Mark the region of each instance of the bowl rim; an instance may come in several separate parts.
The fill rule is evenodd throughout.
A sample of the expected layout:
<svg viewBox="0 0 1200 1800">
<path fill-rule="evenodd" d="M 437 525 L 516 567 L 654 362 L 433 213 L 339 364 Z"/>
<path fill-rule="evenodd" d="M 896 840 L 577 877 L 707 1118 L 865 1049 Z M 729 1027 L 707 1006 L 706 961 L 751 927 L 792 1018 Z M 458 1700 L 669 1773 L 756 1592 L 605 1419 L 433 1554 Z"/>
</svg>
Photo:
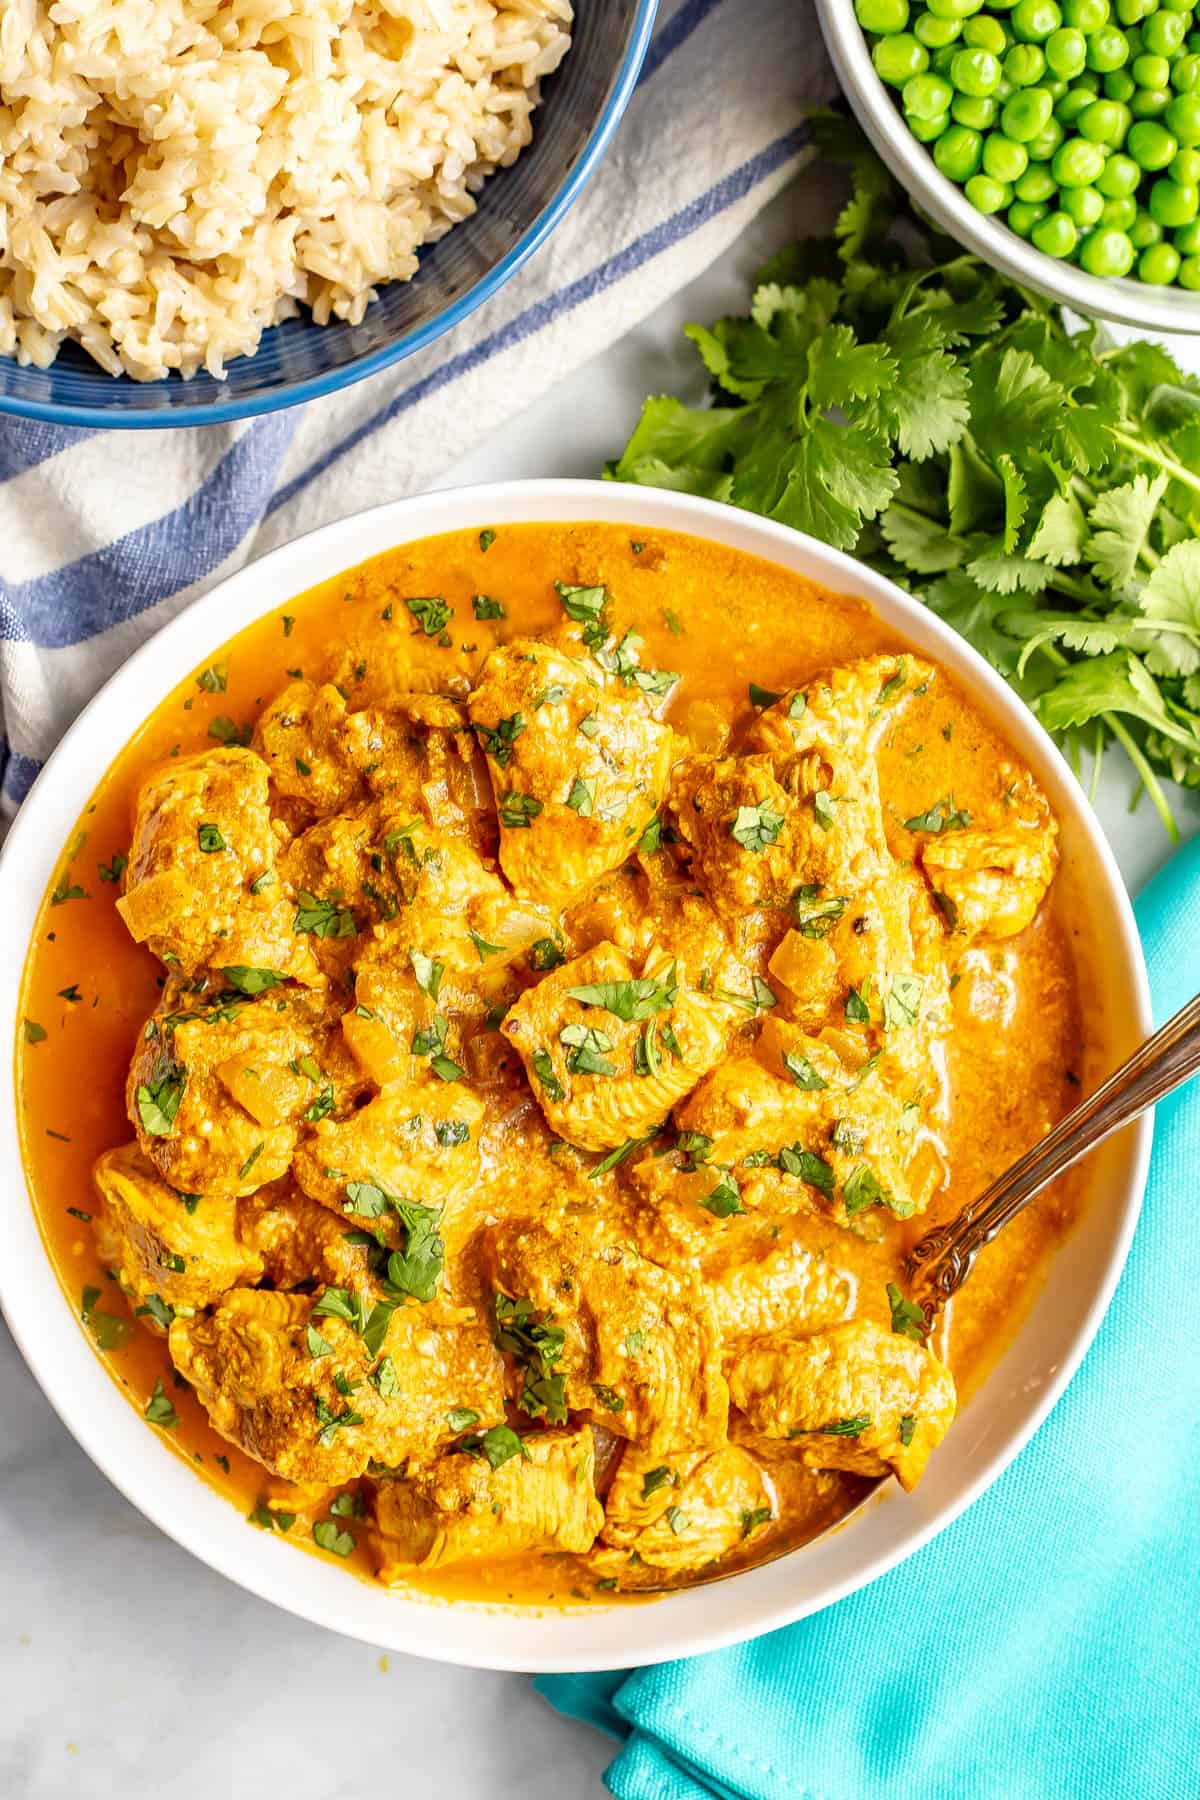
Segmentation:
<svg viewBox="0 0 1200 1800">
<path fill-rule="evenodd" d="M 1059 1358 L 1021 1387 L 1020 1419 L 936 1500 L 927 1482 L 912 1497 L 881 1490 L 853 1524 L 777 1561 L 640 1606 L 599 1603 L 573 1610 L 519 1609 L 473 1602 L 444 1603 L 380 1589 L 259 1533 L 249 1533 L 239 1514 L 145 1423 L 108 1373 L 82 1327 L 63 1331 L 65 1295 L 44 1248 L 26 1188 L 16 1116 L 15 1054 L 4 1054 L 0 1092 L 0 1163 L 13 1175 L 0 1198 L 0 1305 L 24 1359 L 63 1422 L 102 1473 L 166 1535 L 239 1585 L 292 1613 L 365 1642 L 452 1663 L 506 1670 L 578 1671 L 662 1661 L 744 1641 L 831 1605 L 894 1567 L 944 1529 L 995 1481 L 1046 1418 L 1091 1344 L 1121 1273 L 1139 1214 L 1149 1155 L 1152 1122 L 1145 1116 L 1125 1134 L 1115 1231 L 1101 1245 L 1093 1292 Z M 0 851 L 0 902 L 10 927 L 0 944 L 0 1023 L 15 1050 L 24 959 L 41 899 L 96 781 L 152 706 L 239 630 L 314 585 L 390 547 L 449 531 L 528 522 L 605 522 L 688 533 L 757 555 L 866 602 L 902 637 L 943 664 L 1034 768 L 1081 834 L 1091 893 L 1101 895 L 1109 963 L 1125 982 L 1127 1025 L 1143 1036 L 1151 1029 L 1148 981 L 1131 907 L 1111 850 L 1066 762 L 1023 704 L 974 650 L 912 597 L 846 555 L 776 523 L 706 499 L 607 482 L 558 479 L 509 482 L 444 490 L 383 505 L 299 537 L 226 579 L 144 644 L 86 706 L 45 765 Z"/>
<path fill-rule="evenodd" d="M 997 218 L 980 213 L 966 198 L 963 190 L 941 173 L 927 147 L 912 134 L 874 67 L 865 34 L 855 15 L 853 0 L 816 0 L 818 18 L 828 51 L 843 90 L 873 147 L 912 199 L 951 237 L 1011 280 L 1077 312 L 1132 327 L 1178 335 L 1200 333 L 1200 294 L 1172 287 L 1153 287 L 1126 277 L 1101 278 L 1038 251 Z"/>
<path fill-rule="evenodd" d="M 256 395 L 218 400 L 190 409 L 171 407 L 124 411 L 99 403 L 75 404 L 29 400 L 0 392 L 0 414 L 64 426 L 118 430 L 176 429 L 232 423 L 282 410 L 341 391 L 421 351 L 461 323 L 508 282 L 550 235 L 587 186 L 619 125 L 634 90 L 650 43 L 660 0 L 634 0 L 629 31 L 613 84 L 570 174 L 516 242 L 492 268 L 444 310 L 391 343 L 329 371 Z M 108 377 L 115 383 L 130 378 Z"/>
</svg>

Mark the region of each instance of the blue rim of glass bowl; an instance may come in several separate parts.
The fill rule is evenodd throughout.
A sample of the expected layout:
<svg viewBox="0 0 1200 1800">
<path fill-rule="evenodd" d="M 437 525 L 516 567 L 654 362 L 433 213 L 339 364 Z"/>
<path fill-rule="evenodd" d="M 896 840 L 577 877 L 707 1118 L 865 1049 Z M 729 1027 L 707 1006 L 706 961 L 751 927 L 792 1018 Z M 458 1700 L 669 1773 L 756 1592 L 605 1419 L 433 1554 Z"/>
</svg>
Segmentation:
<svg viewBox="0 0 1200 1800">
<path fill-rule="evenodd" d="M 370 351 L 332 369 L 265 392 L 187 406 L 137 409 L 35 400 L 0 391 L 0 414 L 64 426 L 107 429 L 167 429 L 229 423 L 287 408 L 337 392 L 375 374 L 422 350 L 459 324 L 500 289 L 548 237 L 587 185 L 619 124 L 634 89 L 649 46 L 658 9 L 658 0 L 638 0 L 617 75 L 594 125 L 564 183 L 507 252 L 457 300 L 378 350 Z"/>
</svg>

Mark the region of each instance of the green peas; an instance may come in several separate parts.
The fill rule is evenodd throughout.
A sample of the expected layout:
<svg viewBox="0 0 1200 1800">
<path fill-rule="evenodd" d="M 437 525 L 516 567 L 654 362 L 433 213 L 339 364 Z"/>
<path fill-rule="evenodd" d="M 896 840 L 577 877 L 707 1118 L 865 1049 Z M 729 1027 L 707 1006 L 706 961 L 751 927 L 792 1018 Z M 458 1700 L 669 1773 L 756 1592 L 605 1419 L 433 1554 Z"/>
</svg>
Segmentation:
<svg viewBox="0 0 1200 1800">
<path fill-rule="evenodd" d="M 965 183 L 979 170 L 983 140 L 979 133 L 959 124 L 951 124 L 936 140 L 933 151 L 934 161 L 943 174 L 960 185 Z"/>
<path fill-rule="evenodd" d="M 1028 238 L 1034 226 L 1041 219 L 1047 216 L 1050 208 L 1043 202 L 1024 202 L 1017 200 L 1010 206 L 1006 215 L 1006 221 L 1010 228 L 1023 238 Z"/>
<path fill-rule="evenodd" d="M 898 33 L 878 39 L 872 50 L 872 61 L 878 75 L 885 84 L 901 89 L 914 76 L 928 68 L 929 52 L 910 33 Z"/>
<path fill-rule="evenodd" d="M 1200 210 L 1200 188 L 1193 184 L 1176 183 L 1168 177 L 1161 177 L 1150 188 L 1147 204 L 1150 216 L 1161 226 L 1172 229 L 1183 227 L 1195 220 Z"/>
<path fill-rule="evenodd" d="M 1156 55 L 1169 57 L 1177 53 L 1182 47 L 1187 29 L 1187 21 L 1181 14 L 1161 10 L 1151 14 L 1142 25 L 1142 40 L 1146 50 Z"/>
<path fill-rule="evenodd" d="M 999 105 L 994 97 L 979 98 L 957 95 L 951 106 L 951 117 L 956 122 L 982 132 L 991 128 L 997 121 L 999 114 Z"/>
<path fill-rule="evenodd" d="M 1130 66 L 1130 73 L 1137 86 L 1148 89 L 1165 88 L 1170 82 L 1170 64 L 1166 57 L 1144 53 L 1135 58 Z"/>
<path fill-rule="evenodd" d="M 1063 24 L 1061 12 L 1054 0 L 1018 0 L 1012 12 L 1012 29 L 1018 40 L 1027 43 L 1043 43 Z"/>
<path fill-rule="evenodd" d="M 1126 70 L 1122 69 L 1104 74 L 1102 86 L 1105 97 L 1124 103 L 1130 101 L 1137 90 L 1136 84 Z"/>
<path fill-rule="evenodd" d="M 1154 6 L 1156 0 L 1116 0 L 1116 14 L 1120 23 L 1126 26 L 1136 25 Z"/>
<path fill-rule="evenodd" d="M 932 72 L 948 79 L 950 67 L 957 52 L 956 44 L 952 43 L 931 51 L 929 68 Z"/>
<path fill-rule="evenodd" d="M 931 50 L 943 48 L 958 39 L 963 31 L 962 21 L 955 19 L 948 20 L 940 19 L 931 13 L 925 12 L 918 17 L 914 24 L 914 34 L 922 44 Z"/>
<path fill-rule="evenodd" d="M 1015 184 L 1015 192 L 1018 199 L 1026 203 L 1038 203 L 1050 200 L 1056 194 L 1056 184 L 1047 165 L 1032 163 Z"/>
<path fill-rule="evenodd" d="M 1051 212 L 1034 226 L 1030 235 L 1034 246 L 1043 253 L 1059 259 L 1066 259 L 1074 251 L 1078 242 L 1078 231 L 1073 221 L 1064 211 Z"/>
<path fill-rule="evenodd" d="M 915 75 L 903 86 L 901 98 L 906 116 L 927 122 L 948 111 L 954 93 L 949 82 L 937 74 L 929 72 Z"/>
<path fill-rule="evenodd" d="M 932 119 L 926 120 L 911 116 L 907 117 L 906 122 L 914 137 L 922 143 L 934 142 L 950 125 L 950 113 L 942 112 Z"/>
<path fill-rule="evenodd" d="M 891 34 L 904 31 L 908 23 L 909 13 L 908 0 L 855 0 L 855 15 L 864 31 L 880 34 Z"/>
<path fill-rule="evenodd" d="M 1200 288 L 1200 255 L 1185 258 L 1180 265 L 1176 278 L 1178 285 L 1186 289 L 1194 291 Z"/>
<path fill-rule="evenodd" d="M 1137 275 L 1142 282 L 1152 285 L 1169 285 L 1175 280 L 1181 266 L 1181 259 L 1177 250 L 1165 243 L 1160 243 L 1143 250 L 1137 264 Z"/>
<path fill-rule="evenodd" d="M 1135 222 L 1138 210 L 1136 201 L 1131 195 L 1117 199 L 1111 199 L 1106 201 L 1100 218 L 1097 222 L 1101 229 L 1127 231 Z"/>
<path fill-rule="evenodd" d="M 1061 209 L 1068 214 L 1079 228 L 1088 229 L 1098 223 L 1104 211 L 1105 203 L 1104 198 L 1095 187 L 1085 186 L 1065 190 L 1060 197 Z"/>
<path fill-rule="evenodd" d="M 979 211 L 985 214 L 992 214 L 1005 209 L 1012 202 L 1013 194 L 1012 187 L 983 174 L 976 174 L 965 184 L 964 191 L 971 204 Z"/>
<path fill-rule="evenodd" d="M 1016 87 L 1027 87 L 1036 85 L 1044 75 L 1046 66 L 1045 57 L 1041 49 L 1035 45 L 1020 42 L 1009 49 L 1004 59 L 1003 70 L 1004 77 Z"/>
<path fill-rule="evenodd" d="M 1026 143 L 1031 161 L 1042 163 L 1049 163 L 1064 140 L 1065 134 L 1062 126 L 1056 118 L 1052 117 L 1043 131 Z"/>
<path fill-rule="evenodd" d="M 1178 183 L 1200 185 L 1200 150 L 1193 148 L 1180 150 L 1169 166 L 1167 172 L 1172 180 Z"/>
<path fill-rule="evenodd" d="M 1120 69 L 1130 57 L 1130 44 L 1125 34 L 1116 26 L 1101 26 L 1091 34 L 1088 40 L 1087 60 L 1089 68 L 1101 74 Z"/>
<path fill-rule="evenodd" d="M 989 51 L 995 56 L 1002 56 L 1008 46 L 1009 36 L 1002 24 L 990 16 L 975 16 L 966 20 L 963 26 L 963 39 L 968 46 Z"/>
<path fill-rule="evenodd" d="M 1079 254 L 1079 262 L 1087 273 L 1102 277 L 1117 277 L 1126 275 L 1133 266 L 1136 253 L 1128 235 L 1124 231 L 1096 229 L 1083 240 Z"/>
<path fill-rule="evenodd" d="M 969 97 L 984 98 L 991 94 L 1001 79 L 1001 67 L 996 57 L 988 50 L 965 48 L 959 50 L 954 57 L 949 72 L 951 83 L 961 93 Z"/>
<path fill-rule="evenodd" d="M 1152 120 L 1138 120 L 1128 131 L 1125 148 L 1144 172 L 1156 172 L 1166 167 L 1174 157 L 1179 147 L 1177 140 L 1163 126 Z"/>
<path fill-rule="evenodd" d="M 1173 238 L 1174 245 L 1185 258 L 1200 254 L 1200 217 L 1174 231 Z"/>
<path fill-rule="evenodd" d="M 1131 124 L 1130 110 L 1118 101 L 1096 99 L 1085 108 L 1077 120 L 1078 129 L 1084 138 L 1097 145 L 1106 145 L 1119 149 Z"/>
<path fill-rule="evenodd" d="M 1200 56 L 1192 53 L 1178 57 L 1171 66 L 1170 77 L 1171 85 L 1180 93 L 1193 93 L 1200 87 Z"/>
<path fill-rule="evenodd" d="M 1001 124 L 1005 135 L 1018 141 L 1027 143 L 1044 131 L 1052 115 L 1053 102 L 1049 94 L 1037 87 L 1018 91 L 1004 105 L 1001 112 Z"/>
<path fill-rule="evenodd" d="M 1000 182 L 1014 184 L 1025 172 L 1029 163 L 1029 155 L 1025 146 L 1007 138 L 999 133 L 991 133 L 982 146 L 982 165 L 985 173 Z"/>
<path fill-rule="evenodd" d="M 1093 32 L 1105 24 L 1110 16 L 1109 0 L 1063 0 L 1063 15 L 1065 24 L 1086 34 Z"/>
<path fill-rule="evenodd" d="M 1086 65 L 1086 40 L 1082 32 L 1070 27 L 1061 27 L 1046 40 L 1044 51 L 1047 63 L 1054 75 L 1065 80 L 1070 80 L 1083 71 Z"/>
<path fill-rule="evenodd" d="M 1134 224 L 1128 229 L 1128 235 L 1135 249 L 1140 252 L 1163 241 L 1165 235 L 1162 226 L 1145 211 L 1140 211 L 1136 216 Z"/>
<path fill-rule="evenodd" d="M 1164 114 L 1171 99 L 1170 89 L 1140 89 L 1136 90 L 1129 103 L 1132 116 L 1139 119 L 1157 118 Z"/>
<path fill-rule="evenodd" d="M 1096 183 L 1102 195 L 1111 199 L 1123 198 L 1136 192 L 1141 180 L 1141 170 L 1130 156 L 1118 153 L 1110 157 Z"/>
<path fill-rule="evenodd" d="M 1171 100 L 1164 112 L 1164 124 L 1184 146 L 1190 147 L 1200 143 L 1200 94 L 1182 94 Z"/>
<path fill-rule="evenodd" d="M 1075 123 L 1085 109 L 1095 101 L 1095 94 L 1074 84 L 1054 105 L 1054 115 L 1065 126 Z"/>
<path fill-rule="evenodd" d="M 1054 156 L 1051 165 L 1052 174 L 1061 188 L 1068 188 L 1089 186 L 1096 181 L 1104 166 L 1104 152 L 1100 146 L 1085 139 L 1072 139 L 1061 146 Z"/>
<path fill-rule="evenodd" d="M 984 0 L 925 0 L 929 11 L 941 18 L 950 18 L 963 19 L 980 10 Z"/>
</svg>

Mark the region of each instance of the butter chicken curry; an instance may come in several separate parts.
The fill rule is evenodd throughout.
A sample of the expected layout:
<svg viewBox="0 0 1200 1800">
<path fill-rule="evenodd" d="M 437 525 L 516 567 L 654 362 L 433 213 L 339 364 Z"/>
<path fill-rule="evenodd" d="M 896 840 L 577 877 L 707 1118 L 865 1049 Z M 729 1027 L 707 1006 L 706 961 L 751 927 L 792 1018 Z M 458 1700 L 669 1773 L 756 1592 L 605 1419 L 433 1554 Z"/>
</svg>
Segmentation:
<svg viewBox="0 0 1200 1800">
<path fill-rule="evenodd" d="M 1056 822 L 1030 773 L 942 673 L 890 639 L 868 609 L 731 550 L 685 538 L 584 525 L 486 529 L 399 548 L 254 625 L 163 703 L 103 781 L 47 898 L 28 969 L 20 1071 L 28 1170 L 50 1252 L 97 1345 L 146 1417 L 259 1525 L 395 1582 L 461 1595 L 540 1602 L 681 1584 L 811 1538 L 854 1505 L 866 1479 L 892 1471 L 910 1488 L 953 1420 L 958 1383 L 977 1379 L 1013 1327 L 1044 1255 L 1068 1224 L 1072 1194 L 1060 1187 L 1012 1228 L 927 1348 L 902 1291 L 904 1252 L 1066 1111 L 1082 1052 L 1069 919 L 1055 904 Z"/>
</svg>

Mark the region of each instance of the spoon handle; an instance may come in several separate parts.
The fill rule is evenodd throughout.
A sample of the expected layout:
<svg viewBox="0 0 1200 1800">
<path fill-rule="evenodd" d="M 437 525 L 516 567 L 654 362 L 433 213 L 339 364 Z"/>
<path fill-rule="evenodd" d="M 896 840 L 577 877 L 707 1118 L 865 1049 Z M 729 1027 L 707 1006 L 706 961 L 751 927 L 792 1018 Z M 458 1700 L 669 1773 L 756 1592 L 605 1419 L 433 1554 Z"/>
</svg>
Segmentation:
<svg viewBox="0 0 1200 1800">
<path fill-rule="evenodd" d="M 956 1293 L 971 1272 L 977 1254 L 1048 1184 L 1098 1144 L 1200 1071 L 1200 999 L 1198 995 L 1148 1039 L 1100 1086 L 950 1222 L 931 1231 L 912 1248 L 906 1265 L 916 1303 L 922 1306 L 930 1323 L 942 1305 Z"/>
</svg>

